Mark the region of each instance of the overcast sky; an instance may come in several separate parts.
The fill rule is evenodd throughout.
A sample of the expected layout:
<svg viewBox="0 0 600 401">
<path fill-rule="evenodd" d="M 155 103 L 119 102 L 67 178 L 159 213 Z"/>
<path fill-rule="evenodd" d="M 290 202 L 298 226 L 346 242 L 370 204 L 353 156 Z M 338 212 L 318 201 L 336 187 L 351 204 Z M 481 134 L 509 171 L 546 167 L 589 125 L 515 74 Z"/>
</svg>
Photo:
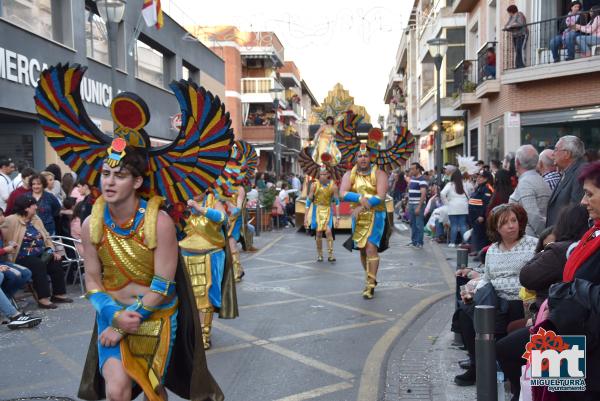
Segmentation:
<svg viewBox="0 0 600 401">
<path fill-rule="evenodd" d="M 353 0 L 337 1 L 325 0 L 275 1 L 267 0 L 259 2 L 237 0 L 233 1 L 163 0 L 163 9 L 178 20 L 182 9 L 187 15 L 188 21 L 179 21 L 183 24 L 192 22 L 203 25 L 234 25 L 244 31 L 274 31 L 285 48 L 285 59 L 295 62 L 302 76 L 317 99 L 320 103 L 337 81 L 341 83 L 355 99 L 355 103 L 366 107 L 374 124 L 377 120 L 377 115 L 386 113 L 387 108 L 384 104 L 383 98 L 390 71 L 395 63 L 395 57 L 401 34 L 409 15 L 412 0 Z"/>
</svg>

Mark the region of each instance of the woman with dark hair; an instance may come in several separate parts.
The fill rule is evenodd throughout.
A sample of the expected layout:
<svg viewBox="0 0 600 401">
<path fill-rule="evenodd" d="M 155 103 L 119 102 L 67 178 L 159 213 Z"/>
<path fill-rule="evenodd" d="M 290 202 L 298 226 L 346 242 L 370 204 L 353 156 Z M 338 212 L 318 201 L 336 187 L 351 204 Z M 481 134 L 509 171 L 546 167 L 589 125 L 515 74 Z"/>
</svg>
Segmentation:
<svg viewBox="0 0 600 401">
<path fill-rule="evenodd" d="M 70 173 L 65 173 L 62 178 L 61 184 L 63 192 L 65 193 L 67 197 L 71 196 L 71 193 L 75 185 L 75 181 L 73 175 Z"/>
<path fill-rule="evenodd" d="M 600 239 L 600 162 L 595 162 L 584 167 L 579 177 L 579 181 L 583 184 L 584 196 L 580 203 L 588 210 L 590 218 L 594 220 L 594 224 L 589 230 L 585 232 L 578 244 L 570 254 L 565 265 L 562 279 L 563 283 L 553 285 L 549 292 L 549 326 L 560 335 L 586 335 L 586 392 L 560 392 L 560 400 L 578 401 L 583 400 L 600 400 L 600 311 L 598 307 L 600 303 Z M 543 323 L 544 328 L 549 328 Z"/>
<path fill-rule="evenodd" d="M 508 323 L 524 317 L 523 304 L 519 297 L 520 284 L 519 279 L 520 269 L 532 258 L 537 242 L 536 238 L 525 235 L 527 223 L 527 213 L 520 204 L 502 204 L 493 209 L 488 219 L 488 236 L 493 242 L 486 254 L 483 280 L 492 285 L 486 290 L 494 293 L 497 300 L 496 311 L 496 337 L 500 338 L 506 335 Z M 473 316 L 467 312 L 467 308 L 461 306 L 458 313 L 461 333 L 471 361 L 471 365 L 465 373 L 455 377 L 455 383 L 462 386 L 475 384 L 475 333 L 473 323 Z M 474 279 L 479 278 L 479 274 L 470 269 L 462 269 L 461 274 Z M 480 301 L 482 296 L 479 292 L 487 288 L 478 289 L 474 300 L 476 304 L 487 304 Z M 469 302 L 468 296 L 461 294 L 463 301 Z M 506 309 L 506 313 L 499 312 Z"/>
<path fill-rule="evenodd" d="M 15 202 L 14 208 L 15 214 L 7 217 L 2 229 L 2 235 L 5 240 L 15 242 L 18 250 L 15 254 L 9 255 L 10 261 L 28 268 L 32 273 L 33 285 L 38 297 L 38 307 L 46 309 L 56 309 L 55 303 L 72 303 L 71 299 L 66 296 L 65 276 L 60 261 L 61 257 L 55 252 L 55 248 L 41 220 L 36 214 L 37 204 L 34 198 L 26 194 L 19 197 Z M 52 297 L 48 283 L 47 276 L 50 276 L 52 284 Z"/>
<path fill-rule="evenodd" d="M 56 235 L 56 224 L 55 219 L 58 218 L 61 208 L 61 206 L 57 198 L 52 194 L 46 191 L 47 186 L 47 182 L 44 176 L 40 174 L 34 174 L 29 179 L 29 183 L 31 192 L 30 196 L 37 202 L 37 213 L 43 223 L 46 230 L 50 235 Z"/>
<path fill-rule="evenodd" d="M 52 173 L 54 177 L 54 180 L 51 185 L 49 183 L 46 188 L 57 197 L 61 202 L 66 197 L 62 189 L 61 181 L 62 177 L 62 173 L 60 167 L 56 164 L 52 163 L 47 166 L 44 171 L 47 171 Z"/>
<path fill-rule="evenodd" d="M 517 5 L 510 5 L 507 9 L 509 16 L 509 18 L 503 30 L 509 32 L 512 37 L 513 48 L 515 53 L 515 64 L 514 68 L 521 68 L 525 67 L 523 59 L 523 49 L 526 39 L 527 33 L 526 18 L 524 14 L 518 10 Z"/>
<path fill-rule="evenodd" d="M 512 194 L 513 190 L 510 177 L 508 171 L 504 169 L 499 169 L 496 173 L 494 181 L 494 192 L 486 210 L 486 218 L 490 213 L 492 209 L 501 204 L 508 203 L 510 195 Z"/>
<path fill-rule="evenodd" d="M 463 178 L 461 172 L 457 169 L 451 174 L 451 180 L 443 189 L 440 194 L 443 201 L 447 207 L 450 224 L 450 236 L 449 247 L 455 247 L 462 242 L 462 236 L 467 230 L 468 204 L 469 199 L 464 189 L 463 182 Z"/>
</svg>

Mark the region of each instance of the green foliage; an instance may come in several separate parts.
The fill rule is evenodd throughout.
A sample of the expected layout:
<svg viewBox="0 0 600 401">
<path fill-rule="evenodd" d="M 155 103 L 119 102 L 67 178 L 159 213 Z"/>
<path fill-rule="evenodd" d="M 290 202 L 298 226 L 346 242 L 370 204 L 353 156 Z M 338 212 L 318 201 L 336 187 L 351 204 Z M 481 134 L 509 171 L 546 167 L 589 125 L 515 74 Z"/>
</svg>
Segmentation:
<svg viewBox="0 0 600 401">
<path fill-rule="evenodd" d="M 271 210 L 273 206 L 275 201 L 275 197 L 278 196 L 277 189 L 273 186 L 269 188 L 267 188 L 259 193 L 260 201 L 261 205 L 268 211 L 270 211 Z"/>
</svg>

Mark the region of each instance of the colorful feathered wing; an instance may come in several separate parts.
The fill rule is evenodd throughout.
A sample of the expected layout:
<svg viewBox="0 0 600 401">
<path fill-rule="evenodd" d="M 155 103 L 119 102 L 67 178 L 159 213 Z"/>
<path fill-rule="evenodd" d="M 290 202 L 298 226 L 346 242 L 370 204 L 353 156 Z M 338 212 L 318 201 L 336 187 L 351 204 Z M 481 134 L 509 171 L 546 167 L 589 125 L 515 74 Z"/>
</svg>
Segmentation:
<svg viewBox="0 0 600 401">
<path fill-rule="evenodd" d="M 43 131 L 51 145 L 66 164 L 77 173 L 78 177 L 93 185 L 97 185 L 100 171 L 112 138 L 101 132 L 91 120 L 83 105 L 80 92 L 80 86 L 81 80 L 87 68 L 76 65 L 72 66 L 59 64 L 42 72 L 35 93 L 35 100 L 36 108 Z"/>
<path fill-rule="evenodd" d="M 149 175 L 145 181 L 143 191 L 146 196 L 155 195 L 163 196 L 172 204 L 184 202 L 211 186 L 220 175 L 228 159 L 233 139 L 230 118 L 219 98 L 191 82 L 179 81 L 171 84 L 182 111 L 182 127 L 174 142 L 164 147 L 152 148 L 143 127 L 150 119 L 149 111 L 143 100 L 133 94 L 124 92 L 115 97 L 111 109 L 116 128 L 115 135 L 123 137 L 130 145 L 145 149 L 150 167 Z M 59 64 L 42 72 L 35 94 L 36 107 L 43 130 L 50 143 L 65 163 L 90 185 L 95 186 L 99 184 L 99 174 L 111 143 L 112 138 L 102 133 L 89 118 L 81 100 L 80 83 L 86 68 L 78 65 Z"/>
<path fill-rule="evenodd" d="M 245 181 L 249 181 L 255 177 L 258 165 L 258 156 L 256 151 L 252 145 L 244 141 L 240 140 L 237 141 L 242 148 L 242 152 L 243 156 L 245 173 Z"/>
<path fill-rule="evenodd" d="M 387 149 L 377 151 L 375 162 L 379 168 L 387 172 L 399 167 L 403 166 L 413 153 L 415 148 L 415 139 L 411 133 L 404 127 L 398 127 L 396 133 L 395 141 L 391 147 Z"/>
<path fill-rule="evenodd" d="M 341 158 L 340 165 L 352 165 L 354 155 L 358 149 L 360 144 L 356 133 L 359 125 L 363 118 L 362 116 L 353 113 L 353 112 L 349 110 L 345 112 L 342 120 L 338 122 L 336 129 L 336 144 L 341 153 Z"/>
<path fill-rule="evenodd" d="M 252 146 L 246 142 L 241 140 L 236 140 L 233 147 L 228 161 L 221 175 L 216 181 L 213 187 L 213 191 L 219 199 L 231 196 L 235 191 L 236 187 L 247 184 L 249 177 L 254 176 L 258 158 L 256 152 Z"/>
<path fill-rule="evenodd" d="M 298 161 L 302 170 L 306 175 L 314 178 L 318 178 L 321 165 L 315 162 L 312 157 L 310 153 L 308 148 L 305 148 L 300 151 Z M 340 180 L 345 172 L 345 169 L 338 165 L 333 166 L 323 163 L 330 172 L 331 176 L 334 180 Z"/>
</svg>

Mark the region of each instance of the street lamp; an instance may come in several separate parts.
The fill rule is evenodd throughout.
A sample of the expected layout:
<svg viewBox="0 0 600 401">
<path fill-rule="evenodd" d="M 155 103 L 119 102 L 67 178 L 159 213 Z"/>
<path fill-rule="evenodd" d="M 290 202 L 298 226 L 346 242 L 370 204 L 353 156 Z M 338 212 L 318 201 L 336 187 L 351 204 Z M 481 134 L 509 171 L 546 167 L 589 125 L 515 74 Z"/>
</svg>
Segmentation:
<svg viewBox="0 0 600 401">
<path fill-rule="evenodd" d="M 279 128 L 278 114 L 279 102 L 279 94 L 284 90 L 281 88 L 273 87 L 268 91 L 273 94 L 273 106 L 275 114 L 274 127 L 274 147 L 275 167 L 275 171 L 276 179 L 279 179 L 281 171 L 281 134 Z"/>
<path fill-rule="evenodd" d="M 96 0 L 96 5 L 101 18 L 103 19 L 107 26 L 107 32 L 109 43 L 109 60 L 111 67 L 111 85 L 112 97 L 114 98 L 117 92 L 116 76 L 117 54 L 117 44 L 118 26 L 124 17 L 126 0 Z"/>
<path fill-rule="evenodd" d="M 434 61 L 436 69 L 436 94 L 437 116 L 437 123 L 438 131 L 435 140 L 436 148 L 434 157 L 436 165 L 438 169 L 438 179 L 441 188 L 441 175 L 443 159 L 442 156 L 441 139 L 442 132 L 441 109 L 441 105 L 440 72 L 443 58 L 447 52 L 448 46 L 448 41 L 443 38 L 434 38 L 427 41 L 428 49 Z"/>
</svg>

